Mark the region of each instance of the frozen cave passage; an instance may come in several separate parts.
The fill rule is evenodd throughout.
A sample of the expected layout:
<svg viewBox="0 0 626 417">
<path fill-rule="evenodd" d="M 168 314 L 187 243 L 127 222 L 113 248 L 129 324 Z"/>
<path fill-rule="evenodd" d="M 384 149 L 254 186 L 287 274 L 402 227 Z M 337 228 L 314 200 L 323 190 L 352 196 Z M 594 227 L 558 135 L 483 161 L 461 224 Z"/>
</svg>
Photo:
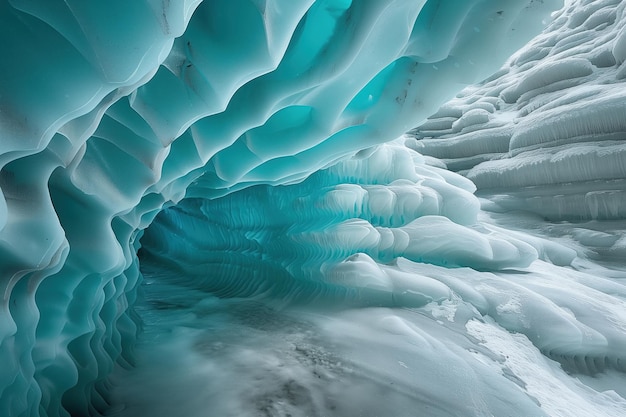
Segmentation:
<svg viewBox="0 0 626 417">
<path fill-rule="evenodd" d="M 0 42 L 6 58 L 0 67 L 0 417 L 287 416 L 434 417 L 477 416 L 623 417 L 626 413 L 626 118 L 626 2 L 615 0 L 351 0 L 194 0 L 166 1 L 0 0 Z"/>
</svg>

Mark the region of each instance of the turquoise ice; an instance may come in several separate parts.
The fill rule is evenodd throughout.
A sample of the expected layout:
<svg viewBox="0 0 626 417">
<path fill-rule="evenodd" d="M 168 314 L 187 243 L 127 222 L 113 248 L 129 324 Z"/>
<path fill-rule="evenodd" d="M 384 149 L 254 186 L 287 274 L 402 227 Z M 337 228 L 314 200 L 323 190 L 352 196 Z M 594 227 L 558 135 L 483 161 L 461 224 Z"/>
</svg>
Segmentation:
<svg viewBox="0 0 626 417">
<path fill-rule="evenodd" d="M 612 0 L 566 2 L 555 0 L 354 0 L 4 1 L 0 2 L 0 167 L 0 416 L 169 415 L 403 415 L 559 415 L 560 410 L 597 410 L 617 417 L 625 405 L 615 381 L 623 381 L 625 329 L 622 256 L 626 247 L 623 231 L 623 95 L 611 85 L 623 85 L 626 44 L 624 6 Z M 600 225 L 547 224 L 529 214 L 509 214 L 515 208 L 546 215 L 549 220 L 611 220 Z M 497 74 L 443 105 L 464 87 L 488 78 L 511 54 L 547 27 L 546 31 L 514 56 Z M 554 202 L 550 199 L 561 185 L 569 190 Z M 562 370 L 582 375 L 579 384 Z M 389 404 L 378 403 L 381 393 L 389 394 Z"/>
</svg>

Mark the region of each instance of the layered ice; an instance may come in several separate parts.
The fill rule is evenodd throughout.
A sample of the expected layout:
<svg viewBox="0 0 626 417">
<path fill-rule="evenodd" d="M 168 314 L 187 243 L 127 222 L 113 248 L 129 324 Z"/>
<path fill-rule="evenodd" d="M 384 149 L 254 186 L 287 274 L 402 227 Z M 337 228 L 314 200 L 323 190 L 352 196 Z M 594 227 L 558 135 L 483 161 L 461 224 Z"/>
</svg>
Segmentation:
<svg viewBox="0 0 626 417">
<path fill-rule="evenodd" d="M 470 87 L 442 107 L 411 134 L 418 140 L 410 145 L 423 154 L 442 158 L 450 169 L 464 173 L 476 184 L 480 194 L 491 195 L 494 201 L 506 208 L 530 210 L 552 220 L 616 220 L 625 218 L 626 196 L 626 153 L 624 116 L 626 101 L 624 56 L 626 52 L 625 4 L 618 0 L 601 0 L 589 2 L 573 2 L 556 17 L 547 30 L 515 54 L 501 70 L 478 86 Z"/>
<path fill-rule="evenodd" d="M 362 301 L 367 304 L 392 303 L 394 299 L 409 298 L 415 293 L 417 305 L 449 297 L 450 290 L 438 283 L 409 277 L 385 265 L 397 263 L 399 258 L 451 267 L 471 267 L 478 270 L 496 270 L 529 266 L 538 256 L 537 250 L 527 242 L 478 224 L 479 201 L 470 193 L 475 189 L 470 182 L 461 177 L 439 168 L 426 165 L 422 157 L 399 143 L 378 147 L 368 155 L 355 157 L 315 173 L 297 185 L 275 187 L 260 185 L 215 200 L 188 198 L 161 213 L 142 237 L 141 262 L 159 262 L 170 268 L 201 278 L 190 280 L 187 284 L 231 297 L 278 291 L 286 302 L 296 288 L 294 296 L 311 299 L 336 290 L 340 299 L 362 290 L 371 292 L 377 301 Z M 301 285 L 310 286 L 310 290 L 302 294 Z"/>
<path fill-rule="evenodd" d="M 626 245 L 621 222 L 579 225 L 545 223 L 533 216 L 507 213 L 510 208 L 536 210 L 539 204 L 568 219 L 566 208 L 580 218 L 622 220 L 621 133 L 619 84 L 625 60 L 622 4 L 606 0 L 570 2 L 546 31 L 495 76 L 439 111 L 419 129 L 418 138 L 456 133 L 452 140 L 391 141 L 421 122 L 461 88 L 490 74 L 504 59 L 547 24 L 560 1 L 313 1 L 106 1 L 7 1 L 0 3 L 0 39 L 7 58 L 0 68 L 0 191 L 0 306 L 0 416 L 139 415 L 466 415 L 624 415 L 623 383 L 625 334 L 623 265 L 593 263 L 589 258 L 618 260 Z M 570 190 L 557 207 L 541 196 L 554 191 L 556 183 Z M 480 165 L 468 174 L 469 165 L 505 154 L 510 157 Z M 534 190 L 537 203 L 529 204 L 522 193 Z M 432 154 L 471 179 L 453 174 Z M 494 196 L 494 177 L 507 180 Z M 136 345 L 139 323 L 146 325 Z"/>
</svg>

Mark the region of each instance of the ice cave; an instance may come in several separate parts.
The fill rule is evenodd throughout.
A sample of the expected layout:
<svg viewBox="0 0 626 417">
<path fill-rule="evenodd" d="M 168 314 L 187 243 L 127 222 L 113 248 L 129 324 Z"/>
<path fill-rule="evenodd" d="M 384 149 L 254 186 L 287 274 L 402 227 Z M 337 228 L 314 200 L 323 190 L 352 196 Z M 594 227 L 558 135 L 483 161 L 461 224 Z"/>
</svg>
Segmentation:
<svg viewBox="0 0 626 417">
<path fill-rule="evenodd" d="M 626 417 L 626 0 L 0 0 L 0 292 L 0 417 Z"/>
</svg>

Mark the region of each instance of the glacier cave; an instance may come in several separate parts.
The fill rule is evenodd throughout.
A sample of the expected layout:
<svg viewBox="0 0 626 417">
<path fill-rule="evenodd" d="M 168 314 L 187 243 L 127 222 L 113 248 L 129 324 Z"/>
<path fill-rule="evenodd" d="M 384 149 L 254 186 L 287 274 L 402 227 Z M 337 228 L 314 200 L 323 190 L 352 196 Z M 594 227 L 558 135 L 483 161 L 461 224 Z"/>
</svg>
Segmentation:
<svg viewBox="0 0 626 417">
<path fill-rule="evenodd" d="M 0 0 L 0 36 L 4 58 L 0 68 L 0 290 L 0 417 L 247 417 L 485 417 L 626 417 L 626 1 L 609 0 Z"/>
</svg>

